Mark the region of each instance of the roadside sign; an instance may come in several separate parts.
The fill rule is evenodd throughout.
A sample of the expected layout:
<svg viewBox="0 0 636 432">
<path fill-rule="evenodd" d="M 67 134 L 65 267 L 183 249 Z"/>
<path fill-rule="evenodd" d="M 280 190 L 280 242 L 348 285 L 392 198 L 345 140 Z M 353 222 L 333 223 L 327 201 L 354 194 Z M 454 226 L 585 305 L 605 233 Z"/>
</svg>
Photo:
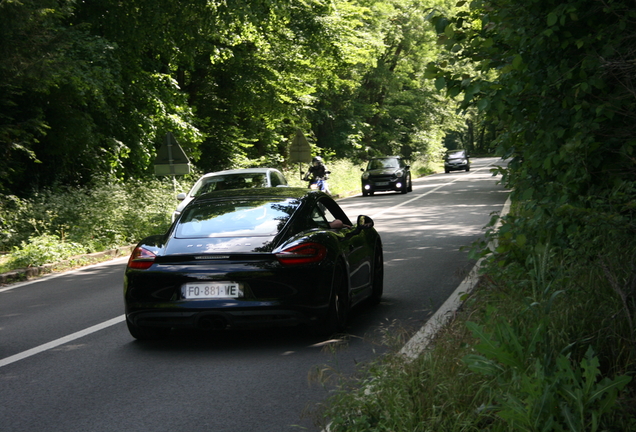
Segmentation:
<svg viewBox="0 0 636 432">
<path fill-rule="evenodd" d="M 154 163 L 155 175 L 159 176 L 168 175 L 184 175 L 190 173 L 190 162 L 187 156 L 176 140 L 171 132 L 167 132 L 164 143 L 158 150 Z"/>
<path fill-rule="evenodd" d="M 295 163 L 309 163 L 312 159 L 310 146 L 306 138 L 300 129 L 298 129 L 290 147 L 290 162 Z"/>
<path fill-rule="evenodd" d="M 306 138 L 300 129 L 298 129 L 290 147 L 290 163 L 299 163 L 299 168 L 300 178 L 303 179 L 303 174 L 302 170 L 301 163 L 308 163 L 312 161 L 311 150 L 310 146 Z"/>
</svg>

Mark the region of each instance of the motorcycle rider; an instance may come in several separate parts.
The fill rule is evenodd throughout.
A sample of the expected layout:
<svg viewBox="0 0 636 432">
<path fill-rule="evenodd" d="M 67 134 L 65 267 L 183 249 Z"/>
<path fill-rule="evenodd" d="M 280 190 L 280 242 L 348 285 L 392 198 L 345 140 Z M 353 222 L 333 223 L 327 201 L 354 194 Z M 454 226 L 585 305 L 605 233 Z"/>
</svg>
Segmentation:
<svg viewBox="0 0 636 432">
<path fill-rule="evenodd" d="M 316 156 L 312 159 L 312 163 L 307 172 L 303 178 L 304 181 L 309 181 L 309 185 L 310 189 L 313 184 L 318 185 L 318 188 L 322 191 L 329 193 L 329 191 L 326 183 L 327 177 L 330 172 L 328 171 L 326 166 L 320 156 Z"/>
</svg>

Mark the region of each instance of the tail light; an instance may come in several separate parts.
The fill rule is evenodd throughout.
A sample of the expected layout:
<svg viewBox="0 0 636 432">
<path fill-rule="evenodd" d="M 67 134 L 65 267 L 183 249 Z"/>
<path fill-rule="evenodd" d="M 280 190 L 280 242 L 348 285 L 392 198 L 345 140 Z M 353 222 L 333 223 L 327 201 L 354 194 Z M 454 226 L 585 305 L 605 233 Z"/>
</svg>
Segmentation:
<svg viewBox="0 0 636 432">
<path fill-rule="evenodd" d="M 139 269 L 143 270 L 148 268 L 152 266 L 156 257 L 156 254 L 142 247 L 136 247 L 133 251 L 130 258 L 128 262 L 128 268 Z"/>
<path fill-rule="evenodd" d="M 288 248 L 276 254 L 276 256 L 279 262 L 284 265 L 297 265 L 321 262 L 327 256 L 327 250 L 325 246 L 321 244 L 311 242 L 313 243 L 305 243 Z"/>
</svg>

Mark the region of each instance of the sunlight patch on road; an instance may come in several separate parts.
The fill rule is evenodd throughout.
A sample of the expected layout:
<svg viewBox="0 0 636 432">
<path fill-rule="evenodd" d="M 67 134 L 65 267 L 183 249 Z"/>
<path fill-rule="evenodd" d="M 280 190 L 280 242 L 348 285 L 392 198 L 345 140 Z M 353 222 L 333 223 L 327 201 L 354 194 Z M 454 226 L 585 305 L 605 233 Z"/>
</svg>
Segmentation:
<svg viewBox="0 0 636 432">
<path fill-rule="evenodd" d="M 372 218 L 377 218 L 384 214 L 392 211 L 424 197 L 435 192 L 444 187 L 459 181 L 463 179 L 471 179 L 477 176 L 480 172 L 490 168 L 489 166 L 469 172 L 470 174 L 460 176 L 456 176 L 451 180 L 447 182 L 438 184 L 437 186 L 430 190 L 422 194 L 416 196 L 399 204 L 389 208 L 385 209 L 369 216 Z M 423 186 L 418 186 L 419 189 Z"/>
</svg>

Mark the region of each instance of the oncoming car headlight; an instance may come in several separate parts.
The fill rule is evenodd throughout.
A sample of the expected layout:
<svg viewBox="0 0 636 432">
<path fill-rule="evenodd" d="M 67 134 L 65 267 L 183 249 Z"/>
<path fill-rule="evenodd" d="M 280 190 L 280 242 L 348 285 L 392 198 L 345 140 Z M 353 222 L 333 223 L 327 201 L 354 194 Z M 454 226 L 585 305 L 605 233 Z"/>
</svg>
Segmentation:
<svg viewBox="0 0 636 432">
<path fill-rule="evenodd" d="M 396 177 L 401 178 L 404 174 L 405 173 L 401 170 L 400 170 L 395 173 Z"/>
<path fill-rule="evenodd" d="M 365 180 L 367 180 L 368 179 L 370 174 L 368 173 L 370 172 L 364 172 L 362 175 L 362 179 Z"/>
</svg>

